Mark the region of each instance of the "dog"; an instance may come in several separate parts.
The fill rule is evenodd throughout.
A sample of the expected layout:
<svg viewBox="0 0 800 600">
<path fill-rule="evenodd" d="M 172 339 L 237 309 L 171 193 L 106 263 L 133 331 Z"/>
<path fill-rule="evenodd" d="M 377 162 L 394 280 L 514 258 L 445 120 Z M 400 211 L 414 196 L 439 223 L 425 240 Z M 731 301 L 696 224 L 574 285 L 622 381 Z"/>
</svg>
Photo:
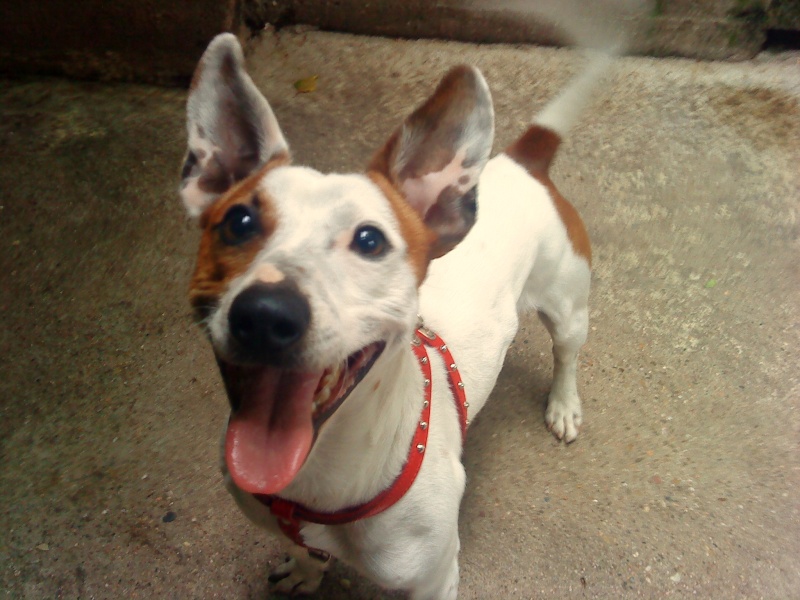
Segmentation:
<svg viewBox="0 0 800 600">
<path fill-rule="evenodd" d="M 569 443 L 577 437 L 583 416 L 576 384 L 577 355 L 587 336 L 591 254 L 589 238 L 577 211 L 558 191 L 547 172 L 562 137 L 577 117 L 612 57 L 600 56 L 534 119 L 516 142 L 490 160 L 495 115 L 488 85 L 477 68 L 459 65 L 446 74 L 432 95 L 407 117 L 375 154 L 363 173 L 331 175 L 291 164 L 289 148 L 271 108 L 246 72 L 240 44 L 231 33 L 212 40 L 196 69 L 187 101 L 188 150 L 181 174 L 181 198 L 202 229 L 197 262 L 190 286 L 190 302 L 213 347 L 232 409 L 222 441 L 222 468 L 227 487 L 246 516 L 286 540 L 291 558 L 269 577 L 279 593 L 313 593 L 334 555 L 385 588 L 406 590 L 414 600 L 456 598 L 458 585 L 458 512 L 466 480 L 461 458 L 464 429 L 484 405 L 496 381 L 522 312 L 536 310 L 553 338 L 554 370 L 544 421 L 557 438 Z"/>
</svg>

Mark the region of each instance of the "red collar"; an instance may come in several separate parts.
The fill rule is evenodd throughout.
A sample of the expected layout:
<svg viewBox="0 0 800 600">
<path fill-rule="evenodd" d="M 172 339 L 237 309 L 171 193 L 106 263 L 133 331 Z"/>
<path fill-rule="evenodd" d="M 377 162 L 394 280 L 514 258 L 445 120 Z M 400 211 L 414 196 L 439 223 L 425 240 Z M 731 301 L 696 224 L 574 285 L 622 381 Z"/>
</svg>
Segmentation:
<svg viewBox="0 0 800 600">
<path fill-rule="evenodd" d="M 305 546 L 300 530 L 302 523 L 307 522 L 326 525 L 340 525 L 375 516 L 392 506 L 403 497 L 415 480 L 423 461 L 427 442 L 431 408 L 431 367 L 425 346 L 433 347 L 441 354 L 445 364 L 451 391 L 458 411 L 463 443 L 469 421 L 467 417 L 468 404 L 463 384 L 452 355 L 443 340 L 437 334 L 421 325 L 412 339 L 412 348 L 417 358 L 423 374 L 424 397 L 420 419 L 410 446 L 408 458 L 401 472 L 390 486 L 372 499 L 362 504 L 330 513 L 311 510 L 298 503 L 291 502 L 274 495 L 255 495 L 257 499 L 268 507 L 277 520 L 282 531 L 297 544 Z"/>
</svg>

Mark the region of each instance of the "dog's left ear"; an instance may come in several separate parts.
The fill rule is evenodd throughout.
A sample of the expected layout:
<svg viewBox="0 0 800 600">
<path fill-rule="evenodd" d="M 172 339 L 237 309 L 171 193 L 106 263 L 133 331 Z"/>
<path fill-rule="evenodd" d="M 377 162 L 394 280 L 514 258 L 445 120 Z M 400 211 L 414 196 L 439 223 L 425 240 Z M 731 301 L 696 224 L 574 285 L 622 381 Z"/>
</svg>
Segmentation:
<svg viewBox="0 0 800 600">
<path fill-rule="evenodd" d="M 181 174 L 181 196 L 190 216 L 199 216 L 209 204 L 232 186 L 271 160 L 281 157 L 289 158 L 289 150 L 271 107 L 245 71 L 243 54 L 237 38 L 231 34 L 220 34 L 213 39 L 204 53 L 194 74 L 187 103 L 188 150 Z"/>
<path fill-rule="evenodd" d="M 457 245 L 471 229 L 476 217 L 476 188 L 480 174 L 490 155 L 494 133 L 494 113 L 489 88 L 480 72 L 474 67 L 460 66 L 453 69 L 445 76 L 432 96 L 411 114 L 372 159 L 369 170 L 380 173 L 392 183 L 435 235 L 435 239 L 430 252 L 431 259 L 441 256 Z"/>
</svg>

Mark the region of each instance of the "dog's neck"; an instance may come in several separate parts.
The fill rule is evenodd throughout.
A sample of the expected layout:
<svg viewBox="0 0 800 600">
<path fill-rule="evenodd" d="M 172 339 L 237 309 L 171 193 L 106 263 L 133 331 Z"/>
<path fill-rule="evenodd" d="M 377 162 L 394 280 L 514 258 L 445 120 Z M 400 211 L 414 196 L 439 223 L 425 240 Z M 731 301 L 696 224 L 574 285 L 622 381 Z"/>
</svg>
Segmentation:
<svg viewBox="0 0 800 600">
<path fill-rule="evenodd" d="M 282 498 L 300 503 L 316 510 L 330 512 L 367 501 L 391 485 L 407 459 L 410 441 L 417 426 L 422 402 L 422 375 L 409 343 L 404 341 L 389 345 L 364 378 L 341 407 L 323 427 L 306 462 L 293 482 L 279 494 Z"/>
</svg>

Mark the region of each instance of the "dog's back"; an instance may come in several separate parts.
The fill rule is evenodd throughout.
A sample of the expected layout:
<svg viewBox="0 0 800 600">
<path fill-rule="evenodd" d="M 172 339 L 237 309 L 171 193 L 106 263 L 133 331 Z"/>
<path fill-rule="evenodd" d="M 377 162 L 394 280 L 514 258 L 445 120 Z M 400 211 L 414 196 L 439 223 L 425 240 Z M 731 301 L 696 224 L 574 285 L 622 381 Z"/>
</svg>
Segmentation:
<svg viewBox="0 0 800 600">
<path fill-rule="evenodd" d="M 487 163 L 478 186 L 478 218 L 472 230 L 454 250 L 431 264 L 427 278 L 420 291 L 421 312 L 431 326 L 441 332 L 464 366 L 470 396 L 470 413 L 472 417 L 481 409 L 493 387 L 503 363 L 506 351 L 517 330 L 519 313 L 534 309 L 552 321 L 561 321 L 583 311 L 588 300 L 591 247 L 586 229 L 577 211 L 560 193 L 550 177 L 549 170 L 561 141 L 589 103 L 592 92 L 612 64 L 612 56 L 598 53 L 577 77 L 535 116 L 531 125 L 510 147 Z"/>
</svg>

